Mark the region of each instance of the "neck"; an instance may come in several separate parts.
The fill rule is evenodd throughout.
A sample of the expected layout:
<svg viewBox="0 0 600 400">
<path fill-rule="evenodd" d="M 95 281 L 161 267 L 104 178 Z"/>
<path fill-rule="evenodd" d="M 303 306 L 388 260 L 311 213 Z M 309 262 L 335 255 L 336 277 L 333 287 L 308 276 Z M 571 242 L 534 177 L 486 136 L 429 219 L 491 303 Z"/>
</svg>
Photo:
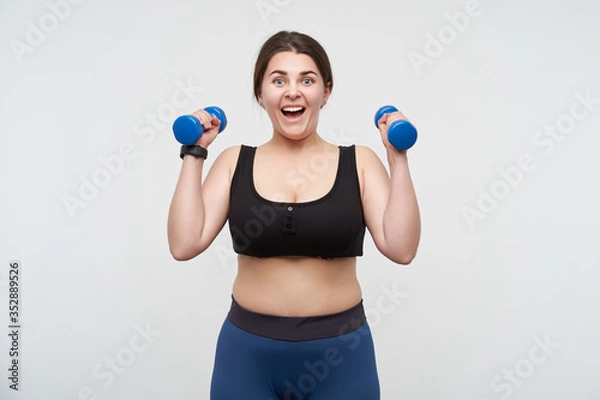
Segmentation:
<svg viewBox="0 0 600 400">
<path fill-rule="evenodd" d="M 264 145 L 270 147 L 274 147 L 291 152 L 300 153 L 306 150 L 310 150 L 323 145 L 324 141 L 316 132 L 304 138 L 298 139 L 290 139 L 274 131 L 272 138 Z"/>
</svg>

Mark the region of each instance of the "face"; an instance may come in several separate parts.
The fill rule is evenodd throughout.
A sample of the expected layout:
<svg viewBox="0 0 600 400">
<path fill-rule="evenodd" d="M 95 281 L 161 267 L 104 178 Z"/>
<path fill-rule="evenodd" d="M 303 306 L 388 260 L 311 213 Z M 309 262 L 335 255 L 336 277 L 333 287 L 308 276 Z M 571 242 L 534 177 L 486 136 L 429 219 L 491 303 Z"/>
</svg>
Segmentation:
<svg viewBox="0 0 600 400">
<path fill-rule="evenodd" d="M 291 52 L 282 52 L 275 54 L 271 59 L 264 74 L 259 101 L 266 110 L 272 122 L 275 132 L 291 139 L 301 139 L 309 136 L 316 132 L 320 109 L 326 102 L 330 91 L 326 86 L 316 64 L 310 56 Z"/>
</svg>

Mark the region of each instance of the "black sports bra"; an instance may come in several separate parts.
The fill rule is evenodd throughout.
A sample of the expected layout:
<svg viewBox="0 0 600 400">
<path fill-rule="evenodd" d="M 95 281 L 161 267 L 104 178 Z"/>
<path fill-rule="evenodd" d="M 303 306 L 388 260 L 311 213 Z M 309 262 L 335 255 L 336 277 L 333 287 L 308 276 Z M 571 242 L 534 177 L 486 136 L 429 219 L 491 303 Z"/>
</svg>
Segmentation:
<svg viewBox="0 0 600 400">
<path fill-rule="evenodd" d="M 328 258 L 362 256 L 365 228 L 355 156 L 355 146 L 339 146 L 339 157 L 338 168 L 334 184 L 330 191 L 322 197 L 312 201 L 296 203 L 287 203 L 270 201 L 259 195 L 254 185 L 253 168 L 256 147 L 242 145 L 230 189 L 230 202 L 228 214 L 229 228 L 233 243 L 233 248 L 236 253 L 257 257 L 288 256 L 310 256 Z"/>
</svg>

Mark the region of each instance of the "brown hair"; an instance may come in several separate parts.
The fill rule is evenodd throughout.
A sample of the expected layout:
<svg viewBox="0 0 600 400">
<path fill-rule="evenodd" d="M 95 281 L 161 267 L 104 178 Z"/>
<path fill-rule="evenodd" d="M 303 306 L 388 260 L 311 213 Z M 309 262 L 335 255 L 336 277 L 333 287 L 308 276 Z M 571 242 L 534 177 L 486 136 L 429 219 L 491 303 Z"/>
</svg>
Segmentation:
<svg viewBox="0 0 600 400">
<path fill-rule="evenodd" d="M 265 72 L 272 57 L 276 54 L 281 52 L 290 51 L 301 54 L 306 54 L 312 58 L 324 80 L 325 86 L 331 91 L 333 87 L 333 79 L 330 61 L 323 47 L 313 38 L 305 34 L 293 31 L 280 31 L 269 38 L 263 45 L 260 51 L 255 64 L 253 80 L 254 86 L 254 97 L 258 100 Z"/>
</svg>

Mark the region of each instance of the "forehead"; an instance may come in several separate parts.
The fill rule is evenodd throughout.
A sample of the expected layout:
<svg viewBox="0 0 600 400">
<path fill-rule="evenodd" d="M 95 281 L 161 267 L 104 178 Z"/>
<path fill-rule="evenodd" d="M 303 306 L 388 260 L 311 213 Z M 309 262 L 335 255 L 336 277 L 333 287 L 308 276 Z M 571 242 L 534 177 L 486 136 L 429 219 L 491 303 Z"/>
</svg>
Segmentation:
<svg viewBox="0 0 600 400">
<path fill-rule="evenodd" d="M 311 57 L 305 54 L 296 53 L 287 51 L 289 52 L 280 52 L 276 54 L 271 58 L 267 67 L 266 74 L 270 74 L 271 71 L 275 70 L 279 70 L 290 73 L 309 71 L 313 71 L 318 74 L 319 72 L 317 65 Z"/>
</svg>

